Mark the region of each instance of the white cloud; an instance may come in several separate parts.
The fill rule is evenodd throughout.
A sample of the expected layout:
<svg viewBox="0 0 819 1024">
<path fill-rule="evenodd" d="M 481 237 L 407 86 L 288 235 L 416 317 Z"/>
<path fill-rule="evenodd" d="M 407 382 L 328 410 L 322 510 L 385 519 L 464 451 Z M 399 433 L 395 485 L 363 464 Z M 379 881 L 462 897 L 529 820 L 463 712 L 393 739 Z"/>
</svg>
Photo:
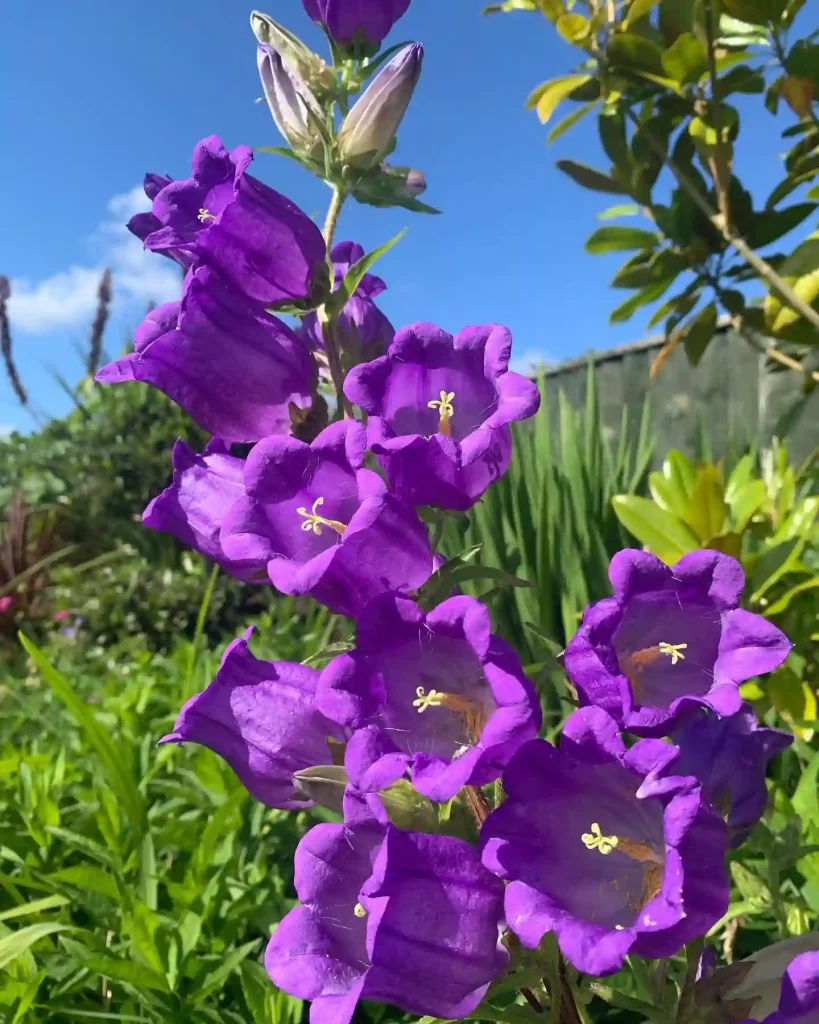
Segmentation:
<svg viewBox="0 0 819 1024">
<path fill-rule="evenodd" d="M 0 440 L 9 437 L 14 431 L 16 429 L 14 425 L 6 423 L 0 423 Z"/>
<path fill-rule="evenodd" d="M 125 224 L 133 214 L 146 210 L 149 204 L 140 185 L 127 192 L 113 196 L 106 205 L 111 216 L 100 224 L 90 240 L 93 247 L 101 256 L 95 266 L 74 265 L 38 282 L 21 279 L 12 279 L 12 293 L 8 306 L 12 329 L 22 333 L 43 334 L 56 329 L 88 325 L 96 306 L 98 286 L 104 267 L 111 266 L 114 277 L 114 309 L 121 311 L 150 302 L 161 303 L 179 296 L 181 282 L 180 273 L 175 264 L 156 254 L 144 251 L 141 242 L 127 231 Z"/>
<path fill-rule="evenodd" d="M 548 354 L 539 349 L 527 349 L 519 354 L 513 354 L 509 368 L 515 372 L 527 375 L 534 373 L 542 367 L 555 364 L 553 360 L 549 358 Z"/>
</svg>

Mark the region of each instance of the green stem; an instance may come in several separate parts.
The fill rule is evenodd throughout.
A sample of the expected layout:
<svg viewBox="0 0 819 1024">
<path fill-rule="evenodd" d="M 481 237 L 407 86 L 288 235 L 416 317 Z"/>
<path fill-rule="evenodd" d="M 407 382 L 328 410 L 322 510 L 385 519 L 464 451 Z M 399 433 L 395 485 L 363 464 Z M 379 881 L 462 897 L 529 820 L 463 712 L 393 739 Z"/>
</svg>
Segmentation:
<svg viewBox="0 0 819 1024">
<path fill-rule="evenodd" d="M 596 981 L 591 981 L 588 988 L 592 993 L 613 1006 L 622 1009 L 630 1010 L 643 1016 L 650 1020 L 656 1021 L 660 1020 L 660 1012 L 654 1005 L 616 991 L 606 984 Z"/>
<path fill-rule="evenodd" d="M 343 388 L 344 376 L 340 353 L 335 331 L 335 321 L 322 319 L 321 325 L 328 365 L 336 394 L 337 404 L 337 415 L 342 415 L 346 418 L 353 418 L 352 407 L 344 394 Z M 328 254 L 328 260 L 340 213 L 346 198 L 346 192 L 338 186 L 334 186 L 332 196 L 325 221 L 323 232 Z"/>
<path fill-rule="evenodd" d="M 681 993 L 676 1018 L 677 1022 L 684 1022 L 694 1006 L 694 987 L 700 959 L 704 946 L 704 940 L 700 938 L 691 942 L 686 946 L 687 966 L 686 974 Z"/>
<path fill-rule="evenodd" d="M 340 213 L 346 198 L 346 192 L 337 186 L 334 187 L 331 202 L 327 214 L 323 231 L 324 238 L 327 245 L 328 255 L 331 248 Z"/>
</svg>

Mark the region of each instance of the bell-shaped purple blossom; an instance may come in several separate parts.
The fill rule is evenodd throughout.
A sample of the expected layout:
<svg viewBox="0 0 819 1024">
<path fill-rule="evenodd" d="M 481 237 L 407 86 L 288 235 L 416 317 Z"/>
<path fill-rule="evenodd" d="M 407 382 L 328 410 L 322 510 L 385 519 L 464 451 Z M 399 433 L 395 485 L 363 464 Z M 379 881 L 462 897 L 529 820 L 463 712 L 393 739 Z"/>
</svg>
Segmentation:
<svg viewBox="0 0 819 1024">
<path fill-rule="evenodd" d="M 692 551 L 671 568 L 649 553 L 628 548 L 615 554 L 608 572 L 615 594 L 586 608 L 580 628 L 564 654 L 564 666 L 578 693 L 581 703 L 602 706 L 625 728 L 638 734 L 661 736 L 671 731 L 678 719 L 700 703 L 725 716 L 735 714 L 741 706 L 738 684 L 756 675 L 773 671 L 787 656 L 792 645 L 779 629 L 762 617 L 737 607 L 745 581 L 742 567 L 735 559 L 713 550 Z"/>
<path fill-rule="evenodd" d="M 315 122 L 323 120 L 323 112 L 315 97 L 295 69 L 288 64 L 274 47 L 266 44 L 257 46 L 257 64 L 264 93 L 271 115 L 279 131 L 294 150 L 309 156 L 317 156 L 322 150 L 322 141 Z"/>
<path fill-rule="evenodd" d="M 314 705 L 318 672 L 301 664 L 258 660 L 250 650 L 248 643 L 253 627 L 226 648 L 216 677 L 205 690 L 188 700 L 177 717 L 173 731 L 159 742 L 194 742 L 205 746 L 223 758 L 235 772 L 252 796 L 270 807 L 289 809 L 311 806 L 293 785 L 293 773 L 311 766 L 332 763 L 328 737 L 341 740 L 343 736 L 337 726 L 323 718 Z"/>
<path fill-rule="evenodd" d="M 374 299 L 386 289 L 386 285 L 381 278 L 371 274 L 365 274 L 354 293 L 343 308 L 336 322 L 335 333 L 345 361 L 353 364 L 381 356 L 394 338 L 395 330 L 386 316 L 375 304 Z M 351 266 L 364 256 L 364 249 L 357 243 L 346 241 L 334 245 L 331 255 L 334 272 L 334 290 L 338 290 Z M 317 314 L 311 311 L 303 319 L 298 332 L 311 350 L 324 350 L 324 338 Z"/>
<path fill-rule="evenodd" d="M 375 167 L 391 151 L 396 134 L 408 107 L 420 76 L 423 58 L 423 47 L 419 44 L 412 44 L 405 47 L 380 69 L 344 119 L 338 134 L 339 155 L 344 163 L 365 169 Z"/>
<path fill-rule="evenodd" d="M 326 248 L 320 228 L 290 200 L 245 172 L 254 155 L 248 146 L 240 146 L 228 153 L 217 136 L 209 136 L 194 147 L 191 178 L 170 183 L 160 190 L 153 201 L 153 213 L 162 226 L 144 239 L 146 249 L 186 251 L 216 269 L 231 284 L 250 299 L 265 306 L 286 302 L 301 302 L 321 293 L 326 286 Z"/>
<path fill-rule="evenodd" d="M 126 227 L 137 238 L 144 243 L 147 237 L 162 228 L 162 224 L 153 212 L 147 211 L 134 214 L 127 223 Z M 146 197 L 152 202 L 161 189 L 172 182 L 171 178 L 154 173 L 147 173 L 144 178 L 143 187 Z M 180 249 L 160 249 L 153 250 L 173 260 L 185 269 L 189 268 L 194 260 L 191 254 Z"/>
<path fill-rule="evenodd" d="M 302 408 L 309 407 L 315 379 L 315 367 L 303 344 L 283 322 L 262 310 L 252 307 L 208 267 L 200 267 L 188 275 L 175 328 L 171 328 L 173 303 L 152 312 L 138 330 L 138 350 L 100 369 L 95 379 L 109 384 L 135 380 L 150 384 L 170 397 L 203 429 L 228 442 L 249 442 L 290 429 L 289 404 Z"/>
<path fill-rule="evenodd" d="M 386 591 L 413 591 L 431 576 L 433 558 L 426 530 L 411 507 L 390 493 L 377 473 L 362 468 L 367 444 L 364 427 L 347 419 L 325 428 L 310 445 L 290 437 L 268 437 L 255 446 L 247 460 L 244 476 L 247 497 L 234 504 L 221 532 L 221 544 L 229 558 L 242 561 L 266 560 L 270 581 L 286 594 L 309 594 L 336 613 L 355 617 L 369 600 Z"/>
<path fill-rule="evenodd" d="M 705 803 L 695 779 L 671 776 L 666 771 L 677 750 L 661 740 L 641 740 L 626 750 L 615 721 L 600 708 L 582 708 L 567 719 L 558 749 L 543 740 L 531 740 L 513 757 L 502 779 L 508 799 L 486 820 L 481 833 L 485 866 L 509 881 L 505 898 L 506 922 L 526 946 L 534 949 L 547 931 L 554 931 L 563 954 L 576 969 L 596 977 L 618 971 L 629 952 L 647 958 L 669 958 L 691 939 L 703 935 L 727 911 L 729 888 L 724 864 L 727 841 L 725 825 Z"/>
<path fill-rule="evenodd" d="M 355 796 L 345 798 L 345 824 L 318 824 L 303 837 L 295 852 L 295 887 L 301 903 L 283 918 L 270 940 L 265 957 L 266 970 L 278 988 L 299 998 L 311 1000 L 310 1024 L 349 1024 L 360 998 L 393 1004 L 412 1014 L 457 1019 L 473 1011 L 509 960 L 501 939 L 503 884 L 483 867 L 475 848 L 456 837 L 404 832 L 387 823 L 382 812 L 350 811 Z"/>
<path fill-rule="evenodd" d="M 133 338 L 134 352 L 139 353 L 160 336 L 176 329 L 181 308 L 181 302 L 173 301 L 156 306 L 148 312 L 139 326 L 135 329 Z"/>
<path fill-rule="evenodd" d="M 304 8 L 311 19 L 322 24 L 335 42 L 343 44 L 362 42 L 376 48 L 388 34 L 394 25 L 406 12 L 411 0 L 303 0 Z"/>
<path fill-rule="evenodd" d="M 741 1024 L 751 1024 L 759 1020 L 766 1024 L 816 1024 L 819 1019 L 819 952 L 812 951 L 801 954 L 791 961 L 782 979 L 781 992 L 777 1010 L 765 1017 L 754 1016 Z"/>
<path fill-rule="evenodd" d="M 410 769 L 412 783 L 419 792 L 436 802 L 449 800 L 465 785 L 480 786 L 497 779 L 516 750 L 540 731 L 541 711 L 537 696 L 514 651 L 492 631 L 488 609 L 476 599 L 466 596 L 451 597 L 426 614 L 413 600 L 388 593 L 370 603 L 358 617 L 356 649 L 332 660 L 322 672 L 317 702 L 324 715 L 356 731 L 348 747 L 345 763 L 351 783 L 363 791 L 383 790 Z"/>
<path fill-rule="evenodd" d="M 672 734 L 672 741 L 681 751 L 673 767 L 676 774 L 696 777 L 700 783 L 705 797 L 714 809 L 724 817 L 732 835 L 734 847 L 740 845 L 764 812 L 767 803 L 766 768 L 770 759 L 791 745 L 793 736 L 785 732 L 760 726 L 751 708 L 745 704 L 737 714 L 723 717 L 703 708 L 696 709 Z"/>
<path fill-rule="evenodd" d="M 144 524 L 153 529 L 174 535 L 182 542 L 218 564 L 230 575 L 248 582 L 268 583 L 265 561 L 233 561 L 225 555 L 219 538 L 222 525 L 233 504 L 245 495 L 243 479 L 244 460 L 230 455 L 227 447 L 220 440 L 212 440 L 201 454 L 194 451 L 181 439 L 176 442 L 173 452 L 173 478 L 171 484 L 147 505 L 142 518 Z"/>
<path fill-rule="evenodd" d="M 419 323 L 398 330 L 386 356 L 354 368 L 346 378 L 344 389 L 348 399 L 368 412 L 369 441 L 387 475 L 392 489 L 411 503 L 467 511 L 492 483 L 507 471 L 511 452 L 510 422 L 533 416 L 541 400 L 535 383 L 508 369 L 512 337 L 506 328 L 492 324 L 465 328 L 454 337 L 431 323 Z"/>
</svg>

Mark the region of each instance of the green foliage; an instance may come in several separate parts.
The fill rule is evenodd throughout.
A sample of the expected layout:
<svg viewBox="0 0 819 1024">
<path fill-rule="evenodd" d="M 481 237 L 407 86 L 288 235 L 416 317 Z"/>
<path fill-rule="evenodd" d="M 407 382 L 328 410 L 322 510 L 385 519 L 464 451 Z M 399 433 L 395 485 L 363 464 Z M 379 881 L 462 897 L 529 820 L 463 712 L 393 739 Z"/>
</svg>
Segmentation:
<svg viewBox="0 0 819 1024">
<path fill-rule="evenodd" d="M 67 1024 L 82 1019 L 133 1020 L 195 1024 L 300 1024 L 302 1003 L 273 989 L 259 962 L 269 931 L 291 904 L 293 849 L 310 822 L 307 814 L 271 811 L 253 802 L 225 762 L 197 745 L 156 747 L 157 740 L 169 731 L 181 703 L 213 677 L 221 651 L 203 651 L 194 643 L 182 643 L 168 656 L 126 643 L 90 659 L 84 650 L 64 643 L 42 652 L 27 641 L 28 675 L 14 679 L 3 693 L 3 714 L 0 720 L 0 1022 Z M 283 599 L 274 615 L 261 618 L 253 647 L 260 656 L 300 660 L 328 646 L 335 622 L 324 610 Z"/>
<path fill-rule="evenodd" d="M 563 101 L 584 103 L 549 132 L 552 143 L 592 110 L 597 109 L 599 142 L 611 166 L 598 169 L 564 157 L 556 165 L 583 189 L 631 197 L 637 205 L 621 214 L 642 213 L 651 229 L 611 227 L 595 231 L 585 246 L 591 254 L 638 249 L 614 277 L 613 286 L 633 292 L 611 312 L 611 323 L 622 322 L 661 299 L 675 284 L 677 290 L 652 315 L 649 326 L 663 322 L 668 350 L 681 343 L 694 366 L 715 337 L 721 314 L 729 316 L 735 329 L 759 350 L 758 332 L 768 332 L 777 342 L 763 347 L 773 364 L 798 371 L 819 336 L 819 255 L 814 234 L 791 252 L 758 255 L 806 223 L 816 227 L 819 165 L 819 45 L 815 33 L 794 39 L 793 24 L 804 4 L 799 0 L 706 0 L 696 3 L 667 0 L 631 0 L 614 4 L 556 2 L 506 5 L 495 9 L 544 12 L 562 40 L 582 52 L 575 71 L 544 82 L 532 91 L 527 102 L 545 124 Z M 755 201 L 741 181 L 745 170 L 734 151 L 740 132 L 753 132 L 757 115 L 742 97 L 762 96 L 769 113 L 789 112 L 782 133 L 790 148 L 783 158 L 783 178 L 763 202 Z M 792 193 L 802 192 L 802 201 L 781 209 L 777 205 Z M 819 381 L 814 364 L 806 364 L 805 385 Z M 764 316 L 756 298 L 761 287 L 766 294 Z"/>
</svg>

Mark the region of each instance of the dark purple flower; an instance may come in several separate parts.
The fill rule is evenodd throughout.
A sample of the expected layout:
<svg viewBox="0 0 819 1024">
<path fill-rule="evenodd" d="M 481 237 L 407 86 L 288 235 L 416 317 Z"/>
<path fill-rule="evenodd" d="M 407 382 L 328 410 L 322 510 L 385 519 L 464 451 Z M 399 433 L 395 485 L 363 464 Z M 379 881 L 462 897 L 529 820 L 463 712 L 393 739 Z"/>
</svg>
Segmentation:
<svg viewBox="0 0 819 1024">
<path fill-rule="evenodd" d="M 284 302 L 299 302 L 319 293 L 324 287 L 326 248 L 320 229 L 294 203 L 245 172 L 253 157 L 250 147 L 239 146 L 229 153 L 216 135 L 200 141 L 193 151 L 193 178 L 172 182 L 157 192 L 152 211 L 162 226 L 144 239 L 146 248 L 164 250 L 181 248 L 217 269 L 231 284 L 250 299 L 266 306 Z"/>
<path fill-rule="evenodd" d="M 181 301 L 172 301 L 150 309 L 144 319 L 135 330 L 133 338 L 134 350 L 137 354 L 142 351 L 152 342 L 161 336 L 177 328 L 181 306 Z"/>
<path fill-rule="evenodd" d="M 173 448 L 173 482 L 146 506 L 142 522 L 150 528 L 176 536 L 180 541 L 217 563 L 229 574 L 247 582 L 268 582 L 265 560 L 254 561 L 233 561 L 224 554 L 219 538 L 221 526 L 233 504 L 245 495 L 243 480 L 244 460 L 230 455 L 227 447 L 219 440 L 212 440 L 201 454 L 195 452 L 180 438 Z"/>
<path fill-rule="evenodd" d="M 318 824 L 303 837 L 295 853 L 295 885 L 301 904 L 289 912 L 275 930 L 265 953 L 265 967 L 276 986 L 292 995 L 312 1001 L 310 1024 L 349 1024 L 359 998 L 390 1003 L 414 1014 L 456 1019 L 472 1012 L 508 963 L 508 955 L 500 940 L 503 885 L 482 866 L 475 848 L 455 837 L 404 832 L 388 824 L 382 814 L 350 813 L 351 795 L 345 799 L 345 824 Z"/>
<path fill-rule="evenodd" d="M 215 678 L 205 690 L 191 698 L 180 711 L 172 732 L 159 742 L 193 742 L 204 745 L 226 760 L 251 794 L 267 806 L 288 809 L 311 805 L 293 787 L 293 773 L 310 766 L 333 763 L 328 738 L 343 739 L 339 728 L 316 711 L 314 698 L 318 674 L 314 669 L 299 664 L 258 660 L 250 651 L 248 641 L 253 631 L 252 627 L 227 647 Z"/>
<path fill-rule="evenodd" d="M 189 274 L 180 306 L 176 328 L 171 328 L 173 303 L 153 311 L 137 331 L 139 350 L 102 368 L 95 377 L 100 383 L 115 383 L 136 380 L 150 384 L 172 398 L 202 429 L 229 442 L 249 442 L 290 429 L 289 404 L 304 408 L 309 407 L 315 376 L 315 367 L 303 344 L 283 322 L 260 309 L 249 308 L 243 297 L 225 284 L 210 268 L 201 267 Z"/>
<path fill-rule="evenodd" d="M 747 958 L 717 973 L 727 975 L 730 969 L 739 972 L 739 980 L 719 985 L 717 1006 L 733 1020 L 743 1018 L 741 1024 L 760 1022 L 767 1024 L 817 1024 L 819 1005 L 819 933 L 811 932 L 804 935 L 779 941 L 762 948 Z M 698 1003 L 710 1011 L 699 992 Z"/>
<path fill-rule="evenodd" d="M 153 212 L 147 211 L 135 214 L 131 217 L 126 226 L 129 231 L 144 243 L 147 237 L 160 229 L 162 224 Z M 153 173 L 147 173 L 144 179 L 143 186 L 146 197 L 152 202 L 161 189 L 173 181 L 168 177 Z M 189 268 L 193 261 L 193 257 L 183 250 L 156 249 L 157 253 L 173 260 L 185 269 Z"/>
<path fill-rule="evenodd" d="M 382 279 L 372 274 L 365 274 L 352 297 L 346 303 L 336 323 L 336 334 L 344 356 L 352 363 L 374 359 L 381 355 L 392 341 L 395 332 L 391 323 L 372 300 L 387 288 Z M 345 241 L 334 246 L 331 254 L 334 272 L 334 291 L 339 288 L 351 266 L 364 256 L 364 249 L 356 243 Z M 321 326 L 316 312 L 310 312 L 302 320 L 301 326 L 297 333 L 303 338 L 311 350 L 324 350 L 324 340 Z"/>
<path fill-rule="evenodd" d="M 725 913 L 730 897 L 724 862 L 727 840 L 725 825 L 705 803 L 695 779 L 669 776 L 665 770 L 676 754 L 675 748 L 660 740 L 640 740 L 627 751 L 614 720 L 599 708 L 582 708 L 567 719 L 558 749 L 543 740 L 531 740 L 514 756 L 503 777 L 506 801 L 489 816 L 482 830 L 484 864 L 509 882 L 505 893 L 506 922 L 526 946 L 535 948 L 546 931 L 554 931 L 563 954 L 578 970 L 591 975 L 607 975 L 619 969 L 628 954 L 661 959 L 675 954 L 686 942 L 705 933 Z"/>
<path fill-rule="evenodd" d="M 506 763 L 522 743 L 537 735 L 542 721 L 538 699 L 513 650 L 492 632 L 488 609 L 471 596 L 452 597 L 425 614 L 413 600 L 387 593 L 369 604 L 358 617 L 356 649 L 332 660 L 322 672 L 317 702 L 324 715 L 357 731 L 349 744 L 345 764 L 352 784 L 365 791 L 385 789 L 411 768 L 412 783 L 419 792 L 435 801 L 447 801 L 465 785 L 483 785 L 499 777 Z"/>
<path fill-rule="evenodd" d="M 419 44 L 411 44 L 403 48 L 381 68 L 355 103 L 341 125 L 338 136 L 339 155 L 344 163 L 365 169 L 377 166 L 391 150 L 399 127 L 408 107 L 420 76 L 423 58 L 423 47 Z"/>
<path fill-rule="evenodd" d="M 789 965 L 782 979 L 781 993 L 777 1010 L 765 1017 L 756 1016 L 747 1020 L 744 1024 L 752 1024 L 756 1021 L 762 1021 L 766 1024 L 816 1024 L 819 1019 L 819 952 L 806 952 L 796 957 Z"/>
<path fill-rule="evenodd" d="M 359 423 L 347 419 L 324 429 L 310 445 L 290 437 L 268 437 L 255 446 L 248 458 L 244 476 L 247 497 L 234 504 L 221 532 L 221 543 L 229 558 L 249 561 L 266 560 L 269 577 L 278 590 L 288 594 L 309 594 L 337 613 L 355 617 L 368 601 L 386 591 L 411 591 L 423 584 L 432 573 L 432 555 L 426 530 L 411 508 L 389 492 L 378 474 L 362 468 L 366 446 L 365 430 Z"/>
<path fill-rule="evenodd" d="M 430 323 L 420 323 L 398 330 L 386 356 L 354 368 L 345 379 L 346 396 L 368 413 L 369 442 L 386 472 L 392 489 L 412 503 L 467 511 L 491 484 L 507 470 L 511 452 L 510 422 L 534 415 L 541 399 L 535 383 L 508 369 L 512 337 L 506 328 L 494 325 L 467 327 L 454 337 Z"/>
<path fill-rule="evenodd" d="M 751 828 L 761 817 L 767 804 L 766 769 L 769 760 L 793 743 L 793 737 L 785 732 L 759 726 L 756 717 L 747 704 L 737 714 L 724 718 L 700 707 L 672 733 L 672 740 L 680 748 L 680 754 L 674 764 L 676 774 L 695 776 L 701 784 L 704 796 L 715 810 L 724 817 L 733 836 L 733 845 L 738 846 L 746 837 Z"/>
<path fill-rule="evenodd" d="M 687 555 L 671 568 L 649 553 L 626 548 L 613 557 L 609 572 L 615 595 L 595 603 L 585 610 L 581 626 L 564 654 L 565 669 L 577 689 L 582 704 L 594 704 L 604 708 L 625 728 L 643 735 L 666 735 L 678 719 L 698 705 L 706 705 L 721 715 L 734 715 L 741 707 L 738 684 L 756 675 L 772 671 L 787 657 L 791 645 L 783 633 L 766 619 L 737 607 L 744 584 L 744 573 L 737 560 L 713 550 L 698 550 Z"/>
<path fill-rule="evenodd" d="M 347 44 L 361 40 L 375 48 L 382 42 L 393 26 L 407 11 L 411 0 L 303 0 L 305 10 L 311 19 L 322 24 L 336 43 Z"/>
</svg>

